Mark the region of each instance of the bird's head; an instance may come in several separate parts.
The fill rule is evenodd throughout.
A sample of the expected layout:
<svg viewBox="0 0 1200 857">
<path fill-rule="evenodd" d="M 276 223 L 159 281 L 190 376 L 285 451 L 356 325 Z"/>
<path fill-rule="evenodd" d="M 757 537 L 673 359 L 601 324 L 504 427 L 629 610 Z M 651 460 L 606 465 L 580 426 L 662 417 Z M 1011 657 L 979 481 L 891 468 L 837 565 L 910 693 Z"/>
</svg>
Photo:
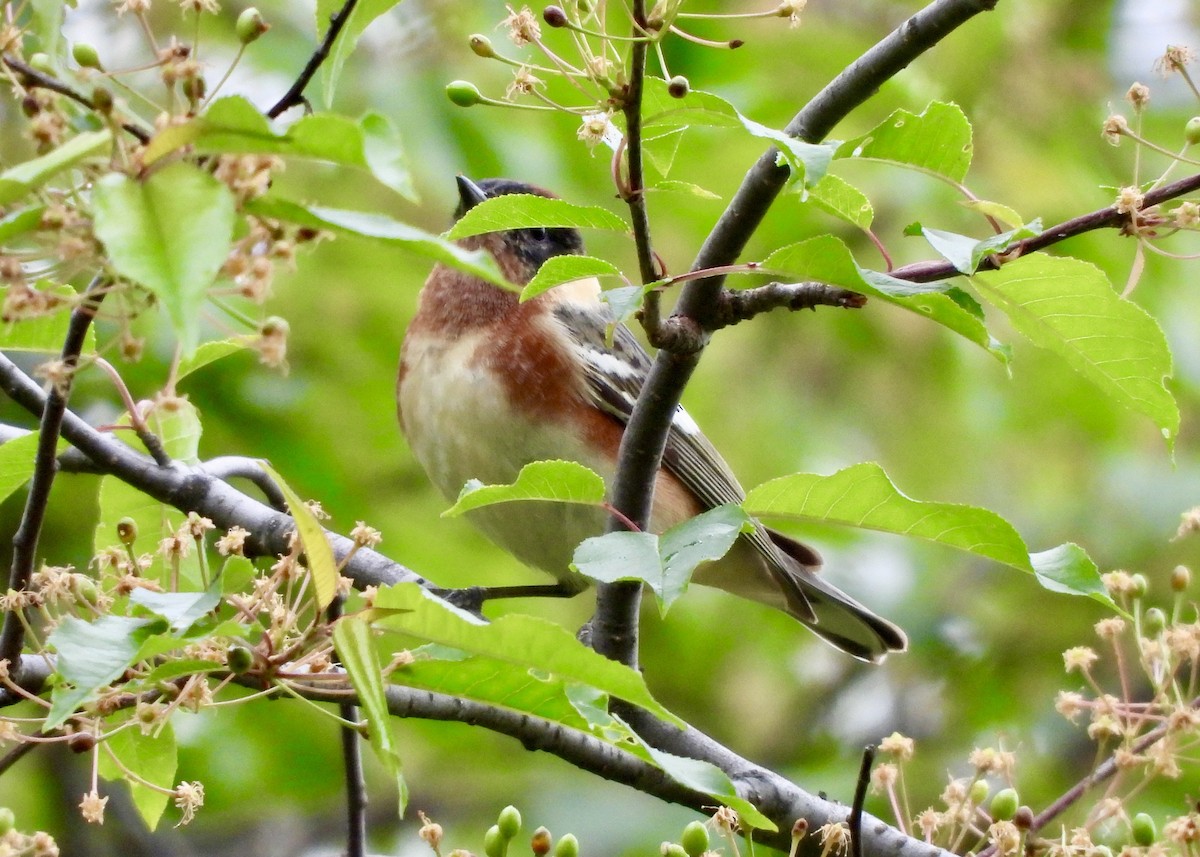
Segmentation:
<svg viewBox="0 0 1200 857">
<path fill-rule="evenodd" d="M 555 256 L 583 253 L 582 237 L 577 229 L 530 227 L 476 236 L 462 241 L 467 246 L 488 248 L 496 258 L 505 276 L 513 282 L 523 285 L 531 279 L 545 261 Z M 455 212 L 455 220 L 462 217 L 467 211 L 487 199 L 509 194 L 530 194 L 548 198 L 556 198 L 553 194 L 543 189 L 517 181 L 498 178 L 481 179 L 478 183 L 460 174 L 457 178 L 460 202 Z"/>
</svg>

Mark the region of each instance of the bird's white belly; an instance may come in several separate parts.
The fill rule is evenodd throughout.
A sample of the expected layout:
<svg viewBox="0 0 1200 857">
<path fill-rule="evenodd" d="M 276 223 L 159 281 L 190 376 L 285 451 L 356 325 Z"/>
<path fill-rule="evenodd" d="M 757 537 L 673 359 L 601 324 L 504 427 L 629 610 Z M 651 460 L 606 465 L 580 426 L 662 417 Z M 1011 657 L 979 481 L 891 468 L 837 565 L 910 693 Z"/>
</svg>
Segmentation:
<svg viewBox="0 0 1200 857">
<path fill-rule="evenodd" d="M 413 453 L 442 494 L 452 502 L 469 480 L 476 479 L 486 484 L 512 483 L 523 466 L 536 460 L 567 459 L 589 466 L 610 481 L 613 463 L 591 453 L 566 427 L 532 421 L 512 409 L 504 389 L 485 368 L 470 365 L 479 340 L 469 337 L 449 346 L 428 344 L 411 348 L 406 355 L 407 369 L 398 392 L 402 426 Z M 603 532 L 605 517 L 602 511 L 586 505 L 533 501 L 504 503 L 469 512 L 468 518 L 491 539 L 524 562 L 562 579 L 583 582 L 567 570 L 575 546 L 584 539 Z"/>
</svg>

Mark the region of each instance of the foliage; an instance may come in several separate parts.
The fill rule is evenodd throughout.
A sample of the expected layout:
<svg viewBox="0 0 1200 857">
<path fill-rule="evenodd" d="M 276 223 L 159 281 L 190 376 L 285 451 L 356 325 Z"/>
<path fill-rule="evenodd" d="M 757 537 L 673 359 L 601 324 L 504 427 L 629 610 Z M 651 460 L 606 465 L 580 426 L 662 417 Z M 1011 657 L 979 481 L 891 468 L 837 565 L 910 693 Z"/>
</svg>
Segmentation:
<svg viewBox="0 0 1200 857">
<path fill-rule="evenodd" d="M 7 703 L 23 705 L 0 721 L 6 743 L 61 742 L 92 761 L 79 807 L 86 822 L 102 824 L 112 781 L 128 782 L 130 799 L 149 829 L 217 798 L 217 815 L 238 817 L 215 771 L 216 741 L 188 739 L 187 723 L 228 733 L 273 720 L 266 698 L 290 698 L 313 714 L 290 734 L 306 753 L 326 717 L 347 732 L 367 739 L 402 809 L 441 792 L 463 801 L 462 761 L 478 757 L 449 733 L 401 731 L 405 713 L 435 717 L 414 700 L 449 700 L 447 719 L 494 724 L 511 713 L 530 725 L 508 733 L 626 783 L 597 760 L 643 765 L 647 791 L 691 806 L 724 806 L 715 825 L 737 851 L 732 831 L 777 830 L 775 844 L 823 852 L 835 847 L 844 826 L 790 830 L 719 758 L 686 758 L 652 740 L 623 704 L 673 727 L 696 718 L 730 747 L 784 766 L 802 786 L 845 751 L 780 747 L 779 733 L 819 725 L 861 743 L 897 729 L 944 741 L 942 753 L 921 772 L 910 743 L 894 732 L 873 780 L 901 830 L 956 851 L 984 847 L 1088 855 L 1096 845 L 1188 852 L 1196 815 L 1179 798 L 1195 740 L 1196 612 L 1185 571 L 1173 572 L 1170 610 L 1148 606 L 1146 586 L 1098 569 L 1120 563 L 1160 569 L 1160 578 L 1192 551 L 1185 528 L 1167 545 L 1163 522 L 1193 503 L 1194 443 L 1185 418 L 1195 408 L 1185 295 L 1162 290 L 1166 264 L 1200 221 L 1190 199 L 1200 182 L 1169 182 L 1195 160 L 1159 140 L 1179 131 L 1171 111 L 1157 119 L 1143 91 L 1129 90 L 1133 121 L 1114 114 L 1102 128 L 1109 142 L 1137 145 L 1132 175 L 1089 130 L 1027 143 L 992 119 L 995 94 L 962 72 L 888 86 L 833 139 L 787 123 L 797 92 L 814 89 L 865 48 L 843 24 L 822 18 L 813 37 L 680 4 L 509 8 L 507 55 L 465 26 L 494 26 L 495 8 L 461 11 L 462 21 L 424 21 L 466 51 L 436 58 L 434 79 L 412 70 L 396 93 L 370 93 L 370 26 L 398 3 L 317 4 L 315 34 L 284 4 L 265 15 L 185 1 L 179 11 L 126 1 L 117 9 L 75 10 L 54 2 L 9 3 L 3 41 L 7 166 L 0 173 L 1 352 L 54 354 L 39 369 L 49 390 L 81 412 L 94 401 L 116 429 L 111 457 L 89 451 L 70 421 L 47 445 L 6 433 L 0 447 L 0 493 L 30 484 L 24 524 L 55 482 L 51 519 L 36 554 L 15 548 L 2 646 L 15 639 L 26 656 L 3 673 Z M 816 322 L 757 317 L 753 343 L 740 330 L 714 338 L 712 361 L 726 381 L 702 381 L 692 408 L 759 482 L 742 504 L 724 505 L 664 533 L 608 532 L 579 546 L 573 568 L 600 583 L 641 580 L 657 595 L 663 616 L 645 616 L 642 668 L 610 662 L 526 605 L 489 622 L 439 597 L 441 589 L 371 576 L 379 532 L 361 522 L 339 542 L 313 495 L 348 520 L 368 515 L 396 534 L 394 557 L 449 587 L 499 562 L 461 529 L 434 529 L 438 504 L 405 462 L 396 474 L 388 373 L 413 288 L 432 262 L 512 288 L 489 254 L 460 240 L 504 229 L 586 229 L 593 255 L 555 258 L 521 289 L 523 301 L 583 277 L 602 277 L 615 316 L 641 322 L 650 341 L 693 357 L 720 324 L 673 341 L 659 302 L 683 290 L 683 302 L 715 283 L 715 304 L 736 294 L 756 314 L 783 305 L 766 283 L 811 284 L 867 296 L 867 309 Z M 912 654 L 893 658 L 860 734 L 840 715 L 871 682 L 858 666 L 833 664 L 823 700 L 818 666 L 799 676 L 774 650 L 795 652 L 797 630 L 780 619 L 687 591 L 698 564 L 723 557 L 753 516 L 820 535 L 835 548 L 829 566 L 868 566 L 875 543 L 862 530 L 909 537 L 933 548 L 886 543 L 910 583 Z M 990 796 L 991 784 L 1015 785 L 1014 759 L 1006 749 L 975 752 L 941 808 L 912 813 L 904 779 L 918 783 L 963 770 L 962 748 L 1012 728 L 1022 739 L 1038 730 L 1059 676 L 1044 674 L 1012 693 L 1029 661 L 1069 648 L 1087 691 L 1059 696 L 1058 709 L 1071 720 L 1083 711 L 1099 757 L 1113 755 L 1104 796 L 1084 803 L 1070 840 L 1010 794 Z M 753 157 L 775 145 L 777 208 L 740 258 L 684 271 Z M 466 484 L 448 519 L 493 502 L 580 503 L 616 514 L 614 485 L 573 462 L 534 462 L 509 486 Z M 265 486 L 275 524 L 244 529 L 237 520 L 176 500 L 210 454 L 269 455 L 275 466 L 237 474 Z M 507 196 L 478 205 L 444 234 L 439 204 L 411 208 L 421 193 L 445 194 L 452 172 L 519 171 L 565 197 Z M 257 107 L 272 70 L 293 78 L 314 38 L 326 38 L 320 110 L 297 117 L 301 97 Z M 762 53 L 743 71 L 741 29 L 793 51 L 794 38 L 835 48 L 781 86 L 792 68 Z M 1098 147 L 1064 203 L 1031 174 L 1085 145 Z M 1120 692 L 1108 690 L 1078 636 L 1100 608 Z M 1046 804 L 1065 785 L 1067 752 L 1022 777 L 1021 800 Z M 100 473 L 75 497 L 51 458 L 68 447 Z M 932 717 L 907 719 L 920 688 L 946 682 L 942 736 Z M 978 656 L 938 624 L 962 613 L 988 641 Z M 1132 273 L 1116 288 L 1115 228 L 1137 243 Z M 138 50 L 80 35 L 108 25 L 147 41 Z M 1150 497 L 1142 476 L 1175 455 L 1179 472 Z M 1055 111 L 1088 114 L 1049 85 L 1027 87 Z M 756 16 L 798 24 L 804 3 L 787 2 Z M 1183 49 L 1168 50 L 1161 68 L 1191 82 Z M 1047 592 L 990 573 L 991 566 L 1029 571 Z M 1048 28 L 1098 36 L 1067 10 Z M 483 787 L 480 800 L 509 799 L 517 781 Z M 120 469 L 121 454 L 139 453 L 149 476 Z M 239 775 L 259 795 L 279 773 Z M 17 788 L 9 801 L 34 816 L 44 811 Z M 1131 822 L 1137 800 L 1167 822 Z M 3 834 L 51 854 L 45 835 Z M 11 394 L 28 364 L 4 363 Z M 698 833 L 669 844 L 692 857 Z M 996 367 L 1013 372 L 1010 389 L 996 389 Z M 1030 176 L 1029 187 L 1007 187 L 1006 172 Z M 1016 604 L 1049 604 L 1070 622 Z M 64 349 L 73 329 L 84 328 L 79 350 Z M 778 359 L 792 383 L 764 370 Z"/>
</svg>

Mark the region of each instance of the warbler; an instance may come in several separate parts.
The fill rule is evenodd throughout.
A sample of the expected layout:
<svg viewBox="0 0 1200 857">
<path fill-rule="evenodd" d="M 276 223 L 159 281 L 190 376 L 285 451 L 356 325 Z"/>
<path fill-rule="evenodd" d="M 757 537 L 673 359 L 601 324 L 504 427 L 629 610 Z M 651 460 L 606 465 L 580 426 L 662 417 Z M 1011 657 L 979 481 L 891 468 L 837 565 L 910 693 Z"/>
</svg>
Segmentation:
<svg viewBox="0 0 1200 857">
<path fill-rule="evenodd" d="M 624 427 L 652 363 L 630 330 L 619 324 L 608 334 L 614 318 L 594 277 L 560 285 L 522 304 L 517 294 L 457 269 L 438 264 L 427 279 L 402 346 L 397 388 L 399 420 L 414 455 L 437 488 L 451 501 L 472 478 L 487 484 L 511 483 L 525 464 L 540 460 L 568 459 L 588 466 L 611 483 Z M 756 523 L 752 532 L 742 535 L 724 558 L 697 568 L 692 580 L 784 610 L 833 645 L 858 658 L 872 662 L 906 647 L 905 633 L 815 574 L 823 561 L 813 548 Z M 590 582 L 570 568 L 574 550 L 584 539 L 604 532 L 605 512 L 587 505 L 530 501 L 498 504 L 468 512 L 468 517 L 492 540 L 526 564 L 555 576 L 559 584 L 547 587 L 504 587 L 504 594 L 576 594 Z M 658 533 L 717 505 L 739 501 L 745 496 L 730 468 L 682 407 L 675 413 L 655 488 L 650 527 Z M 525 285 L 552 256 L 583 253 L 583 240 L 576 229 L 534 227 L 482 234 L 459 241 L 464 247 L 486 249 L 508 281 Z M 471 180 L 459 175 L 457 217 L 488 198 L 508 194 L 554 195 L 538 187 L 506 179 Z"/>
</svg>

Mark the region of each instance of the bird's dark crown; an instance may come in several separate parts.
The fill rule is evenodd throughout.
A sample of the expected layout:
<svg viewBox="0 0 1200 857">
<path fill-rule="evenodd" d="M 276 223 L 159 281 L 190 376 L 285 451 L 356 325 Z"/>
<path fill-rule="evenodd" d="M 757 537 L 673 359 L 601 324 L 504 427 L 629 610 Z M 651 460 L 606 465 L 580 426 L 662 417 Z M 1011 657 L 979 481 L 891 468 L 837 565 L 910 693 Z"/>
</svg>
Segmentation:
<svg viewBox="0 0 1200 857">
<path fill-rule="evenodd" d="M 536 272 L 548 258 L 563 255 L 577 255 L 583 252 L 582 238 L 578 230 L 572 228 L 552 227 L 531 227 L 520 229 L 509 230 L 503 233 L 506 249 L 511 250 L 531 272 Z M 481 191 L 488 198 L 511 194 L 529 194 L 550 198 L 557 198 L 553 193 L 523 182 L 501 178 L 488 178 L 475 182 L 460 176 L 459 183 L 461 201 L 455 212 L 455 220 L 461 218 L 467 211 L 481 200 L 477 191 Z"/>
</svg>

